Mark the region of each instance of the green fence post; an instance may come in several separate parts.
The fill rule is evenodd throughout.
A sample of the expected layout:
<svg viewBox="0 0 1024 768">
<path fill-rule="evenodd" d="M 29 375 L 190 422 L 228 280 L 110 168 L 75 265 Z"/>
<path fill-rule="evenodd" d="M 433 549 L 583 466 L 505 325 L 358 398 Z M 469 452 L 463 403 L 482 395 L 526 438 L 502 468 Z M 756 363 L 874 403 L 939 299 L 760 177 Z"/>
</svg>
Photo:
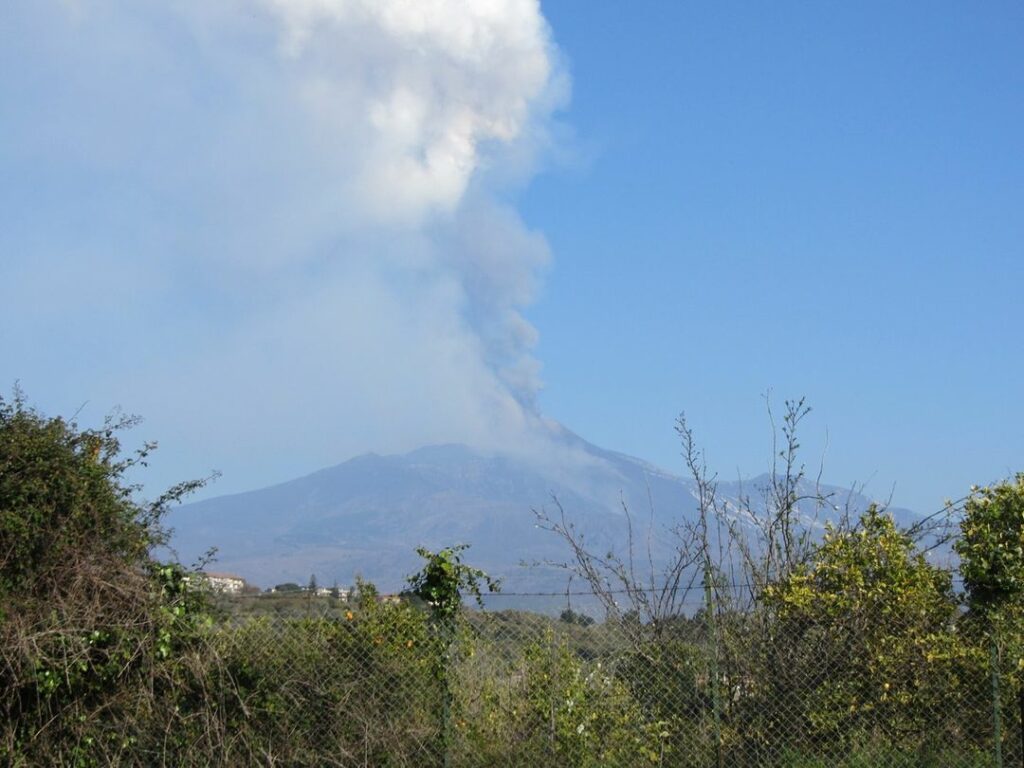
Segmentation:
<svg viewBox="0 0 1024 768">
<path fill-rule="evenodd" d="M 998 644 L 994 628 L 990 637 L 990 661 L 992 685 L 994 756 L 995 768 L 1003 768 L 1001 722 L 1001 703 L 998 661 Z"/>
<path fill-rule="evenodd" d="M 452 648 L 454 640 L 454 620 L 447 616 L 441 618 L 440 629 L 442 638 L 441 647 L 441 655 L 442 713 L 441 734 L 442 763 L 445 768 L 449 768 L 450 764 L 452 694 L 450 677 L 452 657 Z"/>
<path fill-rule="evenodd" d="M 716 754 L 718 768 L 724 768 L 724 757 L 722 749 L 721 724 L 721 709 L 719 685 L 718 648 L 718 639 L 710 567 L 705 567 L 704 581 L 706 608 L 708 613 L 708 628 L 710 632 L 712 644 L 711 668 L 712 699 L 714 723 Z"/>
</svg>

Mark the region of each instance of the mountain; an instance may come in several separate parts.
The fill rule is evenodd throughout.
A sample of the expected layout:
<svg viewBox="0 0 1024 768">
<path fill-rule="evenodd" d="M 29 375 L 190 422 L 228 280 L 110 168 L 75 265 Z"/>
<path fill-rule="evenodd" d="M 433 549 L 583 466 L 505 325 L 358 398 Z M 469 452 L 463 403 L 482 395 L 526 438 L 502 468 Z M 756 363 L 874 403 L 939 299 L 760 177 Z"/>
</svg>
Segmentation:
<svg viewBox="0 0 1024 768">
<path fill-rule="evenodd" d="M 351 584 L 357 574 L 387 591 L 399 589 L 420 563 L 414 548 L 420 545 L 433 549 L 462 542 L 472 545 L 466 560 L 504 579 L 507 591 L 564 591 L 566 574 L 556 567 L 522 567 L 524 562 L 564 561 L 570 553 L 561 538 L 538 527 L 534 509 L 558 514 L 554 498 L 596 551 L 622 551 L 627 534 L 627 508 L 646 554 L 648 538 L 656 561 L 672 546 L 671 528 L 682 519 L 694 519 L 697 507 L 693 483 L 633 457 L 601 449 L 564 430 L 559 435 L 558 450 L 539 458 L 488 453 L 460 445 L 438 445 L 390 456 L 366 454 L 307 476 L 263 489 L 191 503 L 174 510 L 168 520 L 175 533 L 171 543 L 184 562 L 191 562 L 212 546 L 218 547 L 217 569 L 235 572 L 262 586 L 288 581 L 303 583 L 314 573 L 320 584 Z M 719 496 L 735 506 L 741 492 L 756 499 L 768 476 L 744 483 L 720 483 Z M 867 498 L 838 489 L 830 489 L 855 511 L 867 507 Z M 897 511 L 902 518 L 912 519 L 912 513 Z"/>
</svg>

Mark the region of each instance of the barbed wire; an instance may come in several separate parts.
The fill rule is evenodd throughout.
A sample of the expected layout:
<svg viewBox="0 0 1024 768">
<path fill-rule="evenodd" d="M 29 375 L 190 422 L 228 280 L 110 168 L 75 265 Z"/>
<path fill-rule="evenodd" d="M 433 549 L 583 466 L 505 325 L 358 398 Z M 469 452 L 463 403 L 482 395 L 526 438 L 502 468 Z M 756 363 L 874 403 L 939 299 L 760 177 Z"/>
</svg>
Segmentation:
<svg viewBox="0 0 1024 768">
<path fill-rule="evenodd" d="M 635 586 L 604 589 L 544 591 L 505 591 L 486 593 L 485 598 L 500 597 L 582 597 L 608 595 L 653 594 L 664 592 L 665 587 L 644 587 Z M 920 532 L 927 523 L 943 514 L 951 514 L 957 511 L 960 505 L 971 498 L 972 494 L 967 494 L 953 501 L 949 501 L 941 508 L 921 518 L 905 529 L 910 536 Z M 307 589 L 301 587 L 297 590 L 272 592 L 268 590 L 257 593 L 234 595 L 250 599 L 264 597 L 270 594 L 279 595 L 283 597 L 308 598 L 313 596 Z M 715 586 L 720 589 L 740 590 L 759 589 L 766 585 L 753 582 L 733 581 L 716 581 Z M 377 592 L 378 599 L 391 600 L 401 599 L 408 596 L 406 592 Z M 341 588 L 340 592 L 349 597 L 355 593 L 353 589 Z M 953 571 L 954 564 L 951 560 L 939 566 Z M 927 553 L 949 540 L 945 539 L 937 545 L 927 547 L 923 551 Z M 693 584 L 690 589 L 703 588 L 703 582 Z M 564 567 L 564 564 L 543 563 L 544 565 Z M 960 582 L 958 574 L 953 573 L 954 583 Z"/>
</svg>

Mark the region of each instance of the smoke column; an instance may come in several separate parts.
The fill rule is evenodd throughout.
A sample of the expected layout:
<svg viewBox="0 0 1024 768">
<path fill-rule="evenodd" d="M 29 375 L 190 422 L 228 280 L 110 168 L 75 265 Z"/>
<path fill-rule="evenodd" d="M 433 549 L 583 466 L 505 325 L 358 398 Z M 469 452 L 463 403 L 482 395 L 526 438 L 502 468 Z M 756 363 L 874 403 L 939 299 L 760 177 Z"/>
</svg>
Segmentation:
<svg viewBox="0 0 1024 768">
<path fill-rule="evenodd" d="M 119 404 L 148 418 L 146 432 L 196 463 L 172 466 L 177 473 L 218 465 L 227 474 L 220 490 L 235 490 L 328 464 L 365 450 L 396 451 L 434 442 L 466 442 L 480 447 L 529 453 L 544 450 L 550 428 L 535 410 L 540 366 L 531 353 L 537 334 L 523 316 L 550 256 L 543 236 L 526 228 L 508 201 L 542 164 L 555 111 L 566 102 L 569 85 L 536 0 L 177 0 L 160 5 L 114 0 L 14 3 L 3 36 L 0 85 L 21 100 L 1 115 L 9 154 L 36 163 L 17 225 L 1 237 L 10 258 L 0 269 L 1 319 L 13 344 L 31 324 L 34 349 L 14 349 L 10 360 L 31 360 L 27 370 L 0 372 L 55 403 Z"/>
</svg>

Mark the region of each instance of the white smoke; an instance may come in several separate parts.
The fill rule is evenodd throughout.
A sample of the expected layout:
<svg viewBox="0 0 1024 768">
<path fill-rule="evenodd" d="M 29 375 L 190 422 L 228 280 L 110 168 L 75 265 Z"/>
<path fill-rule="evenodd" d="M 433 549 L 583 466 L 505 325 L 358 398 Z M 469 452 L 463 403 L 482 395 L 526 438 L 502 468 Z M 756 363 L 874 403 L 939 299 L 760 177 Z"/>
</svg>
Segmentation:
<svg viewBox="0 0 1024 768">
<path fill-rule="evenodd" d="M 552 45 L 538 5 L 534 0 L 259 0 L 283 25 L 282 51 L 297 95 L 312 117 L 324 151 L 340 161 L 339 178 L 345 178 L 350 203 L 378 221 L 421 224 L 430 214 L 455 212 L 464 198 L 469 181 L 482 165 L 484 143 L 510 144 L 520 139 L 529 120 L 546 117 L 535 113 L 552 81 Z"/>
<path fill-rule="evenodd" d="M 10 291 L 0 321 L 17 324 L 32 316 L 38 344 L 74 344 L 86 337 L 74 314 L 93 317 L 88 332 L 109 337 L 96 356 L 69 366 L 59 397 L 119 403 L 148 417 L 153 431 L 171 447 L 227 470 L 264 469 L 270 478 L 336 461 L 361 450 L 402 450 L 427 442 L 463 441 L 486 447 L 534 450 L 546 431 L 532 404 L 540 384 L 539 365 L 531 353 L 537 334 L 521 314 L 534 295 L 549 250 L 542 237 L 526 228 L 506 199 L 505 181 L 527 179 L 546 149 L 548 126 L 568 92 L 555 47 L 537 0 L 176 0 L 159 6 L 126 0 L 80 0 L 16 5 L 2 41 L 25 71 L 0 77 L 2 89 L 39 87 L 8 126 L 11 152 L 45 156 L 47 164 L 81 181 L 77 194 L 62 188 L 54 207 L 77 205 L 81 193 L 91 226 L 73 236 L 59 227 L 0 268 Z M 139 275 L 133 300 L 112 307 L 101 290 L 83 292 L 81 278 L 54 289 L 67 299 L 41 309 L 19 295 L 19 285 L 39 285 L 42 253 L 70 276 L 91 272 L 96 289 L 126 274 Z M 9 372 L 27 383 L 52 375 L 51 361 Z"/>
</svg>

